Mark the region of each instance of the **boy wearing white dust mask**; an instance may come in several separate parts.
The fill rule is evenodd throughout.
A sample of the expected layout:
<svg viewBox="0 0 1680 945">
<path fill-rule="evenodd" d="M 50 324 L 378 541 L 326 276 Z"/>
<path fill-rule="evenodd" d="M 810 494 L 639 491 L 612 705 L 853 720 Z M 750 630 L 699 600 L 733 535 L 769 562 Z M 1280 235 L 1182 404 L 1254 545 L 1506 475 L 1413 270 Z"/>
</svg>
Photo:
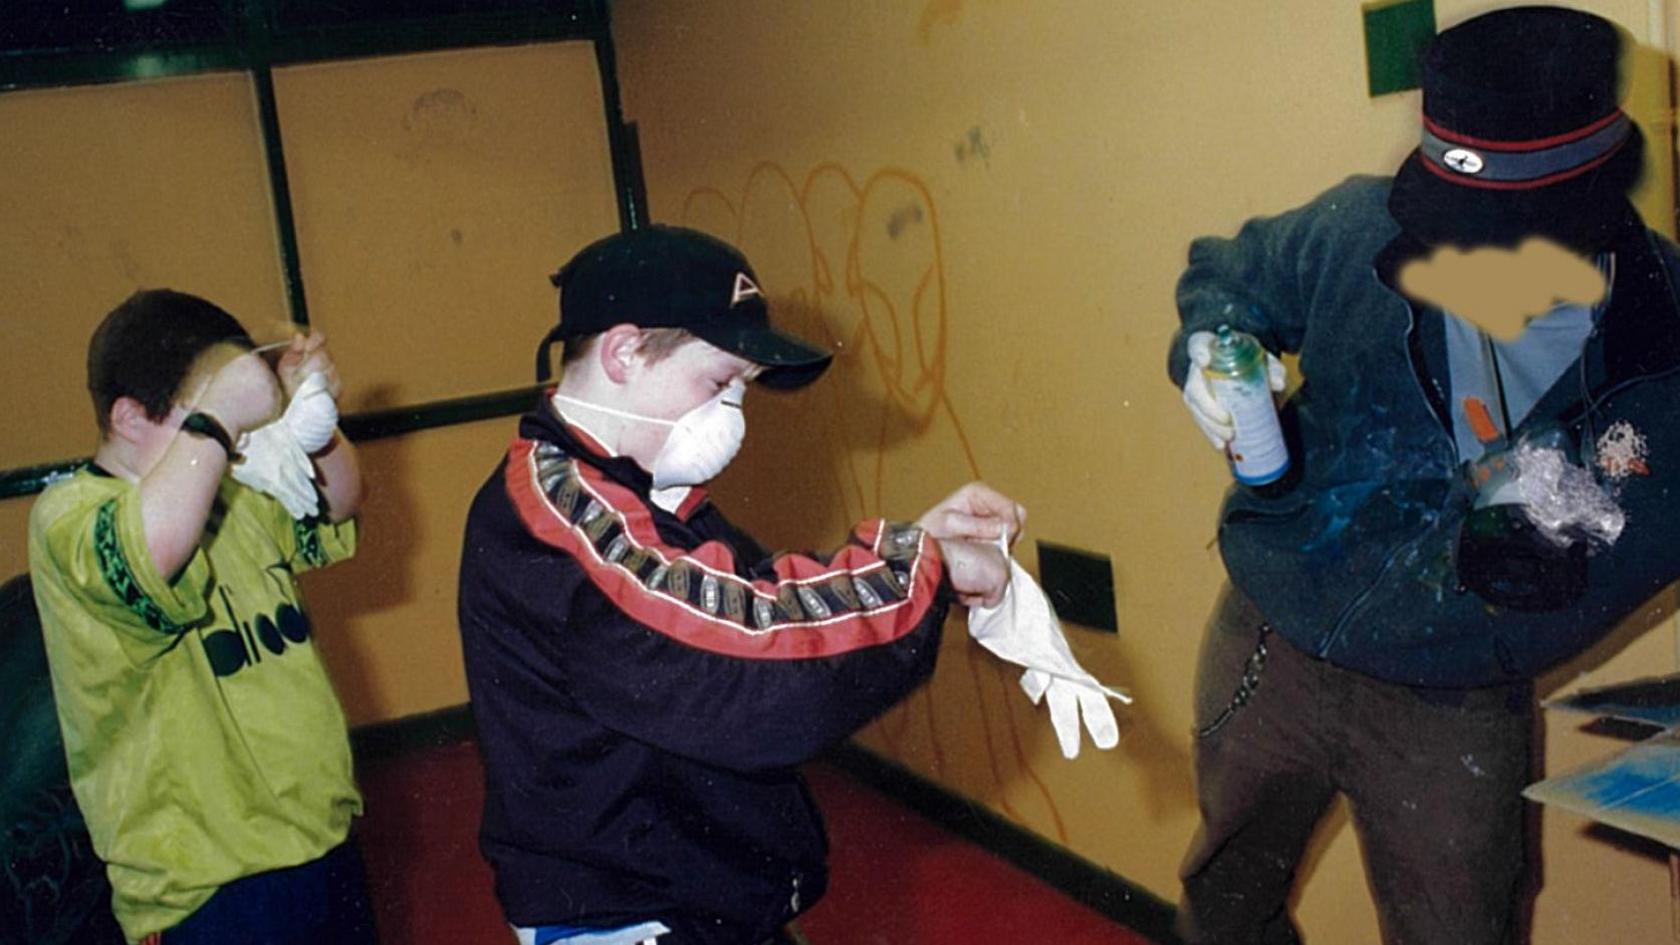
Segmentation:
<svg viewBox="0 0 1680 945">
<path fill-rule="evenodd" d="M 539 354 L 539 377 L 545 375 L 549 341 L 564 341 L 563 379 L 524 420 L 506 459 L 481 489 L 468 515 L 459 597 L 463 649 L 488 786 L 481 840 L 504 912 L 520 941 L 748 945 L 781 941 L 783 925 L 816 901 L 826 884 L 823 830 L 796 767 L 851 734 L 930 676 L 950 600 L 996 603 L 1009 571 L 996 542 L 1017 535 L 1024 513 L 1014 502 L 976 482 L 960 489 L 913 524 L 868 520 L 832 555 L 770 554 L 723 518 L 702 487 L 734 457 L 746 430 L 741 408 L 746 383 L 789 389 L 817 379 L 832 355 L 772 327 L 758 279 L 738 250 L 696 231 L 656 225 L 616 235 L 585 248 L 557 274 L 562 318 Z"/>
</svg>

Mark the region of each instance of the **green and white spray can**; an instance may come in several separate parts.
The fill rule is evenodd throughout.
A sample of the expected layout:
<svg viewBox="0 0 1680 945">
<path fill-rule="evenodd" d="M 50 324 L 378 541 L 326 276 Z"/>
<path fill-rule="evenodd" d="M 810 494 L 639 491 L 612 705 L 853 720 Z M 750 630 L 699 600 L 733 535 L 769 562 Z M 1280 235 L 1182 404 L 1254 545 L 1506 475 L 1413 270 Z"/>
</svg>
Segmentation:
<svg viewBox="0 0 1680 945">
<path fill-rule="evenodd" d="M 1212 394 L 1232 415 L 1235 434 L 1228 451 L 1234 475 L 1238 482 L 1251 486 L 1267 485 L 1278 480 L 1289 470 L 1290 460 L 1269 382 L 1265 351 L 1254 336 L 1220 324 L 1210 350 L 1210 361 L 1203 371 Z"/>
</svg>

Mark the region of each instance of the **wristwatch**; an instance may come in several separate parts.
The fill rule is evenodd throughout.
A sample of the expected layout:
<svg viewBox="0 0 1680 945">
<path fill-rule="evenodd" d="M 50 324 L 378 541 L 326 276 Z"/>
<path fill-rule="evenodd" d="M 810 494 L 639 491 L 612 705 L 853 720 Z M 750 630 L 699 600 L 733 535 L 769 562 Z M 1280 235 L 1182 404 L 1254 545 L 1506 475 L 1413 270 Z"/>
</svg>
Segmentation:
<svg viewBox="0 0 1680 945">
<path fill-rule="evenodd" d="M 194 411 L 184 419 L 181 426 L 182 431 L 214 440 L 221 446 L 230 462 L 237 458 L 232 439 L 227 431 L 218 420 L 209 414 Z"/>
</svg>

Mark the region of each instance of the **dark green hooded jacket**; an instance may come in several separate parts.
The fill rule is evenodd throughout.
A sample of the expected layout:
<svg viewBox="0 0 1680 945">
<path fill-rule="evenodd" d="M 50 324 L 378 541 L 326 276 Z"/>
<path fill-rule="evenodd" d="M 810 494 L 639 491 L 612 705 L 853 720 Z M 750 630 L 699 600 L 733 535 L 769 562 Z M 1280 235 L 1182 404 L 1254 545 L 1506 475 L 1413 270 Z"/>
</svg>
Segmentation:
<svg viewBox="0 0 1680 945">
<path fill-rule="evenodd" d="M 1169 374 L 1181 387 L 1188 365 L 1183 345 L 1188 334 L 1227 323 L 1256 335 L 1270 351 L 1299 353 L 1303 384 L 1281 409 L 1297 481 L 1271 496 L 1233 485 L 1220 512 L 1219 543 L 1230 577 L 1287 640 L 1311 654 L 1377 678 L 1424 687 L 1470 688 L 1525 679 L 1583 651 L 1680 575 L 1680 306 L 1675 302 L 1680 266 L 1674 245 L 1631 221 L 1614 243 L 1615 265 L 1611 297 L 1582 353 L 1514 431 L 1517 437 L 1550 424 L 1564 429 L 1577 461 L 1595 472 L 1626 514 L 1626 527 L 1614 544 L 1588 558 L 1586 592 L 1564 608 L 1540 613 L 1500 608 L 1463 588 L 1456 559 L 1460 526 L 1471 506 L 1472 491 L 1453 445 L 1443 315 L 1391 289 L 1395 266 L 1420 248 L 1409 244 L 1387 212 L 1388 179 L 1356 176 L 1287 214 L 1249 221 L 1234 238 L 1202 238 L 1193 242 L 1177 296 L 1182 325 L 1170 348 Z M 1640 473 L 1612 478 L 1600 468 L 1599 442 L 1613 428 L 1642 436 L 1648 451 Z"/>
</svg>

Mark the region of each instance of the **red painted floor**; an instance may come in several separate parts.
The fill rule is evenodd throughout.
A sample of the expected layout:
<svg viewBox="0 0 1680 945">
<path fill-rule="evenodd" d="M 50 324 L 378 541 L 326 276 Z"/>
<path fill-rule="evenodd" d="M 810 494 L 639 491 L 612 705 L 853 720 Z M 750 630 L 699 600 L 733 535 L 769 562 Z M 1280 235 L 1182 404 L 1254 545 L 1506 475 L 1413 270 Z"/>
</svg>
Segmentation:
<svg viewBox="0 0 1680 945">
<path fill-rule="evenodd" d="M 936 826 L 890 798 L 828 766 L 809 765 L 807 774 L 827 821 L 832 845 L 829 894 L 800 921 L 800 929 L 813 945 L 1145 945 L 1149 942 L 1002 860 Z M 483 779 L 474 743 L 466 742 L 370 763 L 359 771 L 369 811 L 358 830 L 384 944 L 427 942 L 512 944 L 493 897 L 491 874 L 475 847 Z"/>
</svg>

